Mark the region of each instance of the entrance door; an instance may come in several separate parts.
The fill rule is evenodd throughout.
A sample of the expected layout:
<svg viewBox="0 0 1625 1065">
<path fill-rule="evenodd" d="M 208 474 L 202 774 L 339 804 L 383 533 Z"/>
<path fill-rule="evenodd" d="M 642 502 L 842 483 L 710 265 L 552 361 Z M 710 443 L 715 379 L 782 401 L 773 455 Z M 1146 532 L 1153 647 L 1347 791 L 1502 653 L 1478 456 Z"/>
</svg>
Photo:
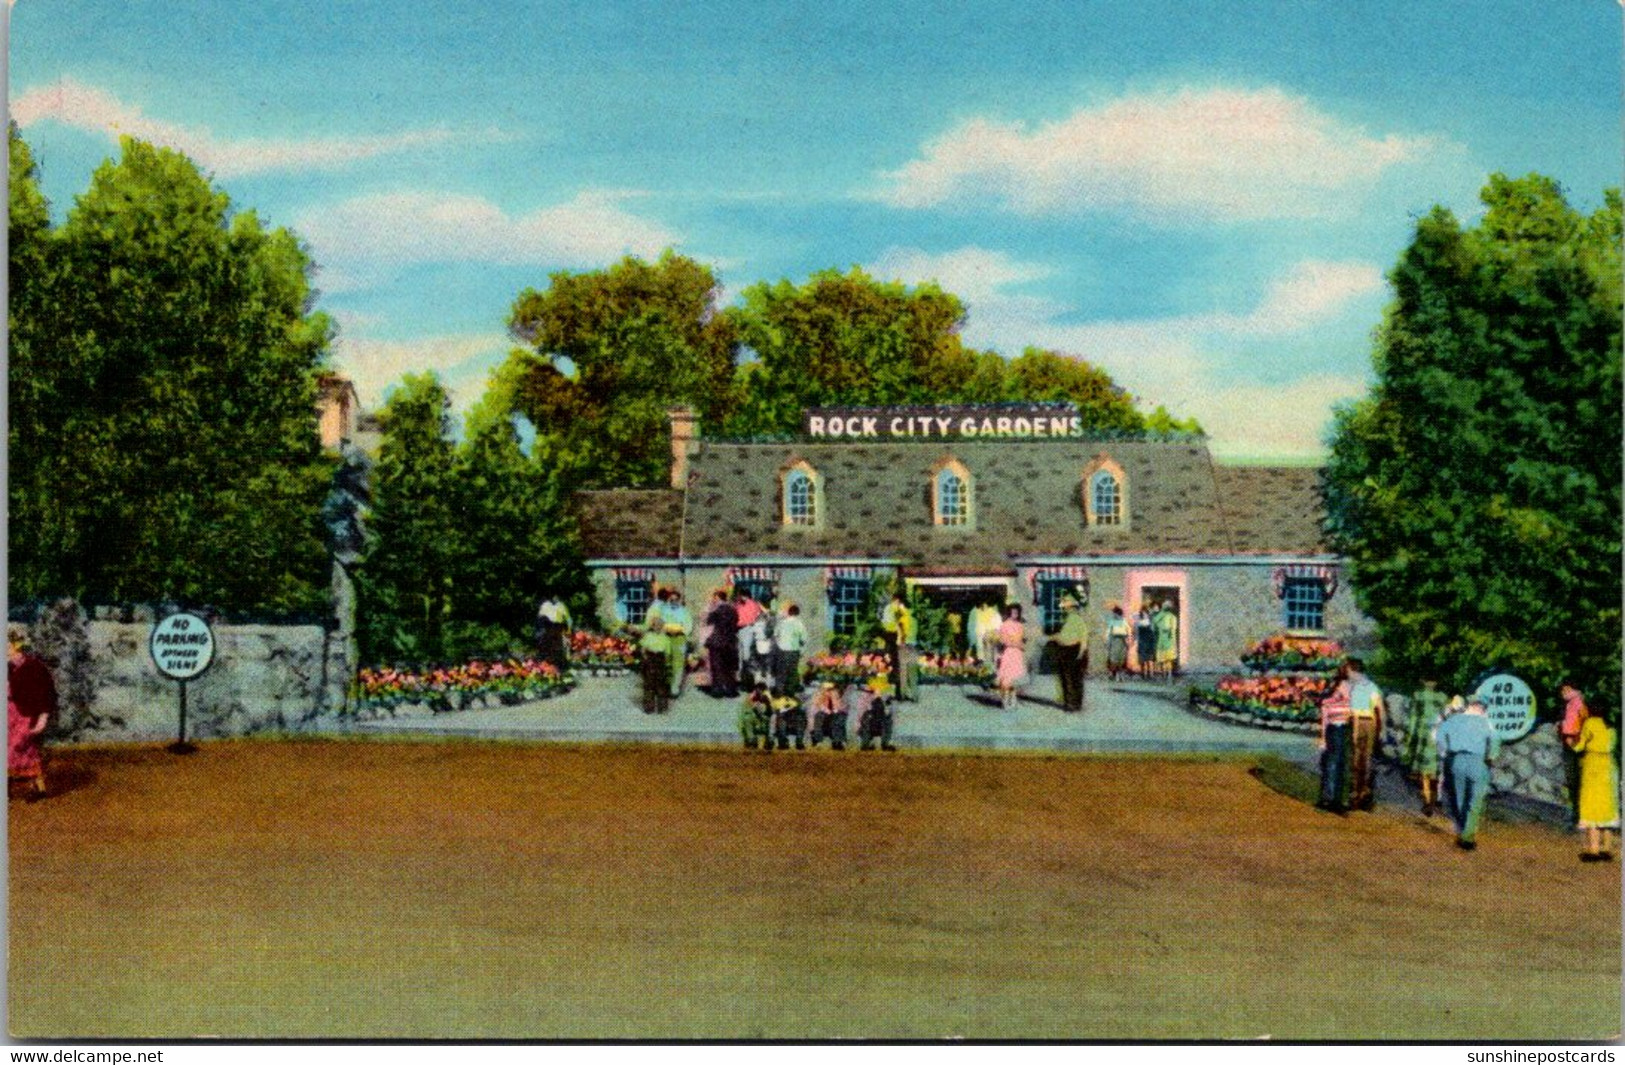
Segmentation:
<svg viewBox="0 0 1625 1065">
<path fill-rule="evenodd" d="M 1009 598 L 1010 588 L 1008 580 L 1003 578 L 953 581 L 938 579 L 918 579 L 909 581 L 927 601 L 946 610 L 950 620 L 947 647 L 921 647 L 923 651 L 961 655 L 971 652 L 967 636 L 969 619 L 972 610 L 986 602 L 1002 608 Z"/>
<path fill-rule="evenodd" d="M 1126 613 L 1132 622 L 1142 602 L 1149 600 L 1153 604 L 1164 602 L 1169 603 L 1175 611 L 1178 623 L 1177 632 L 1176 668 L 1189 662 L 1191 621 L 1187 575 L 1181 570 L 1137 570 L 1127 574 L 1124 600 Z M 1140 660 L 1136 639 L 1130 638 L 1130 668 L 1139 668 Z"/>
</svg>

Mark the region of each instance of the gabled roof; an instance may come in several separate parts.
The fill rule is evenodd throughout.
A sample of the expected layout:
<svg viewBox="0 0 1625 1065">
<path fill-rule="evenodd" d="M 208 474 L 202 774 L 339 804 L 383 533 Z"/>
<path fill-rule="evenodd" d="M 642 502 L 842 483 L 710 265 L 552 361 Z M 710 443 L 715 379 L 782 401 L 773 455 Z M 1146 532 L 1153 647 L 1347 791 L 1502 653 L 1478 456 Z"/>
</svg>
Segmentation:
<svg viewBox="0 0 1625 1065">
<path fill-rule="evenodd" d="M 577 492 L 573 498 L 574 508 L 587 557 L 599 559 L 675 559 L 679 557 L 684 495 L 679 489 L 614 489 Z"/>
<path fill-rule="evenodd" d="M 687 501 L 679 490 L 621 490 L 581 492 L 577 504 L 587 556 L 596 559 L 896 559 L 912 569 L 943 572 L 1007 572 L 1021 559 L 1132 556 L 1213 556 L 1320 555 L 1330 553 L 1321 536 L 1317 469 L 1215 466 L 1201 441 L 1000 440 L 892 441 L 870 443 L 810 442 L 765 444 L 703 441 L 690 454 Z M 1084 475 L 1106 460 L 1123 470 L 1128 520 L 1121 526 L 1090 526 L 1083 519 Z M 974 525 L 946 528 L 932 523 L 932 476 L 949 460 L 959 462 L 972 477 Z M 781 474 L 800 461 L 812 466 L 822 482 L 822 513 L 814 527 L 786 526 L 781 521 Z"/>
<path fill-rule="evenodd" d="M 1323 510 L 1319 487 L 1321 469 L 1310 467 L 1234 467 L 1216 466 L 1215 470 L 1220 498 L 1230 530 L 1234 553 L 1242 555 L 1294 554 L 1331 554 L 1322 529 Z"/>
</svg>

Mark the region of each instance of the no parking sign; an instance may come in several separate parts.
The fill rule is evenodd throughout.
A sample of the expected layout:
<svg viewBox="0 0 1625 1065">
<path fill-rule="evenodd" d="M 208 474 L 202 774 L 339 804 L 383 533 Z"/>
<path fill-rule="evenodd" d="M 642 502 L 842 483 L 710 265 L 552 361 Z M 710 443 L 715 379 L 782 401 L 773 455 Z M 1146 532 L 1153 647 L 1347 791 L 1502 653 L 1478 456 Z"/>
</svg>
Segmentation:
<svg viewBox="0 0 1625 1065">
<path fill-rule="evenodd" d="M 179 754 L 190 753 L 197 749 L 186 741 L 186 682 L 202 675 L 212 663 L 215 655 L 215 640 L 208 622 L 198 615 L 183 612 L 169 615 L 156 623 L 149 639 L 149 653 L 155 666 L 162 675 L 179 682 L 178 739 L 168 750 Z"/>
</svg>

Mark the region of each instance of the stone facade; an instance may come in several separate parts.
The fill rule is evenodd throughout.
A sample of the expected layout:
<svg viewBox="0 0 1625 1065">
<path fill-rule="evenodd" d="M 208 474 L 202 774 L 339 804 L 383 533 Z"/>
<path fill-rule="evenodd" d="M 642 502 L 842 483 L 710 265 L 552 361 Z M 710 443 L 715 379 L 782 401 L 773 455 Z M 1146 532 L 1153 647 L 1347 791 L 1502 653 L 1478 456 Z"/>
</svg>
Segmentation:
<svg viewBox="0 0 1625 1065">
<path fill-rule="evenodd" d="M 350 670 L 342 641 L 322 626 L 214 625 L 215 658 L 208 672 L 187 684 L 188 737 L 203 738 L 316 729 L 330 724 L 343 709 Z M 96 620 L 89 622 L 90 649 L 99 685 L 94 709 L 102 725 L 75 738 L 83 742 L 172 740 L 177 734 L 178 684 L 157 673 L 148 651 L 151 623 Z"/>
<path fill-rule="evenodd" d="M 1494 791 L 1562 805 L 1569 802 L 1564 776 L 1562 748 L 1554 722 L 1538 726 L 1522 739 L 1501 745 L 1500 754 L 1492 768 L 1491 780 Z M 1404 726 L 1408 713 L 1409 701 L 1405 695 L 1392 694 L 1387 697 L 1388 716 L 1384 739 L 1384 755 L 1397 763 L 1403 750 Z"/>
<path fill-rule="evenodd" d="M 1105 668 L 1105 630 L 1111 602 L 1121 603 L 1132 614 L 1131 596 L 1144 587 L 1176 586 L 1181 588 L 1182 614 L 1191 621 L 1182 635 L 1182 668 L 1189 673 L 1233 671 L 1245 645 L 1284 629 L 1284 606 L 1275 593 L 1273 564 L 1223 561 L 1144 565 L 1078 560 L 1090 578 L 1091 670 Z M 778 599 L 798 603 L 814 649 L 828 646 L 832 611 L 827 597 L 825 565 L 788 565 L 766 566 L 778 575 Z M 656 565 L 637 567 L 653 573 L 656 585 L 681 588 L 698 623 L 713 591 L 724 586 L 729 568 L 721 565 Z M 1356 608 L 1346 583 L 1325 603 L 1325 626 L 1315 635 L 1340 641 L 1352 653 L 1370 653 L 1375 638 L 1370 621 Z M 1028 652 L 1035 663 L 1044 643 L 1031 578 L 1034 567 L 1019 567 L 1006 583 L 1010 602 L 1021 604 L 1029 631 Z M 615 567 L 594 568 L 600 618 L 616 618 Z M 887 567 L 875 567 L 876 574 L 895 572 Z"/>
</svg>

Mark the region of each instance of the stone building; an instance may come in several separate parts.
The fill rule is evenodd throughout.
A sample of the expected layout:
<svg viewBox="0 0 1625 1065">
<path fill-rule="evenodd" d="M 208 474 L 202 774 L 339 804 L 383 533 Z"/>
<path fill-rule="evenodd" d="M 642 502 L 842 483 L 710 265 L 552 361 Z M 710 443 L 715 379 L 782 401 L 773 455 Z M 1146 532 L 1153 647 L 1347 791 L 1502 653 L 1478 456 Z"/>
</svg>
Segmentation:
<svg viewBox="0 0 1625 1065">
<path fill-rule="evenodd" d="M 1363 644 L 1370 632 L 1322 535 L 1317 468 L 1228 466 L 1214 462 L 1203 439 L 1090 439 L 1075 435 L 1047 437 L 892 437 L 764 443 L 700 440 L 690 412 L 674 411 L 670 489 L 583 491 L 576 505 L 602 617 L 637 623 L 657 585 L 677 587 L 699 609 L 715 588 L 744 588 L 757 598 L 798 602 L 816 648 L 850 627 L 874 576 L 897 576 L 956 613 L 987 600 L 1022 604 L 1034 655 L 1060 620 L 1059 599 L 1068 592 L 1085 597 L 1094 635 L 1093 662 L 1104 662 L 1103 630 L 1113 603 L 1130 615 L 1145 598 L 1171 602 L 1179 616 L 1180 663 L 1193 670 L 1232 668 L 1244 644 L 1281 630 Z"/>
</svg>

